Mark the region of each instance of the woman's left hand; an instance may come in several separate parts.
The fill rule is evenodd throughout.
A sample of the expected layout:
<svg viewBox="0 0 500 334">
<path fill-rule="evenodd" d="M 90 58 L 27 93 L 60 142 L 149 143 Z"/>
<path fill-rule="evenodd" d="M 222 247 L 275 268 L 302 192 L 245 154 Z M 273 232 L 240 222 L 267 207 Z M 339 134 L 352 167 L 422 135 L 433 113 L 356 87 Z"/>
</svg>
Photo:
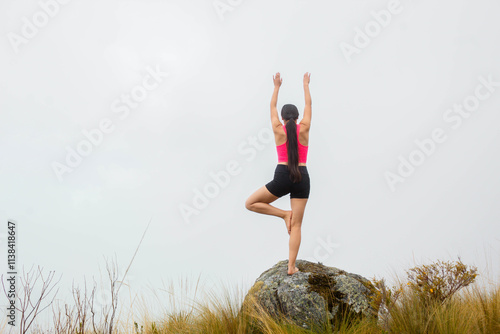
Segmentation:
<svg viewBox="0 0 500 334">
<path fill-rule="evenodd" d="M 282 83 L 282 77 L 281 79 L 280 74 L 278 71 L 274 77 L 273 75 L 274 86 L 276 87 L 280 87 Z"/>
</svg>

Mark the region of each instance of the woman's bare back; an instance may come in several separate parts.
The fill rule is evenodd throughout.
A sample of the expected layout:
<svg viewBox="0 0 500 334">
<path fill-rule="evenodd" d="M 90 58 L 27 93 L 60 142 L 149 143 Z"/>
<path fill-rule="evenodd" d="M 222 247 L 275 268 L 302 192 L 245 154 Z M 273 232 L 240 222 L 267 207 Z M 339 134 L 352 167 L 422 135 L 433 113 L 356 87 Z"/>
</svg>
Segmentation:
<svg viewBox="0 0 500 334">
<path fill-rule="evenodd" d="M 309 129 L 305 129 L 305 126 L 301 125 L 300 124 L 299 135 L 299 143 L 305 146 L 308 146 L 309 134 Z M 286 141 L 286 133 L 282 126 L 280 130 L 280 131 L 276 133 L 275 134 L 275 141 L 277 146 L 284 144 Z"/>
</svg>

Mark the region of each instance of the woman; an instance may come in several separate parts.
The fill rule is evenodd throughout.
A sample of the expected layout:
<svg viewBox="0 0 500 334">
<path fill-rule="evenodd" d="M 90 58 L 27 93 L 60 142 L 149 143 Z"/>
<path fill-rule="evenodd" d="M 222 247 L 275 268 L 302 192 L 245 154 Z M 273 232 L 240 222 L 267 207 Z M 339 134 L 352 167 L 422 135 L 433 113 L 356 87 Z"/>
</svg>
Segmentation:
<svg viewBox="0 0 500 334">
<path fill-rule="evenodd" d="M 305 96 L 305 104 L 304 115 L 300 123 L 296 124 L 298 117 L 298 111 L 296 105 L 286 104 L 282 107 L 281 116 L 285 126 L 280 122 L 276 108 L 279 89 L 282 82 L 279 71 L 273 78 L 274 84 L 274 91 L 271 102 L 271 118 L 278 156 L 278 162 L 274 174 L 274 179 L 254 192 L 246 201 L 245 205 L 248 210 L 264 214 L 272 215 L 283 218 L 290 236 L 289 243 L 289 251 L 288 274 L 291 275 L 299 271 L 295 264 L 301 240 L 301 226 L 305 208 L 310 193 L 310 181 L 306 164 L 311 116 L 311 98 L 309 90 L 310 74 L 304 73 L 303 83 Z M 289 193 L 290 193 L 291 210 L 282 210 L 268 204 Z"/>
</svg>

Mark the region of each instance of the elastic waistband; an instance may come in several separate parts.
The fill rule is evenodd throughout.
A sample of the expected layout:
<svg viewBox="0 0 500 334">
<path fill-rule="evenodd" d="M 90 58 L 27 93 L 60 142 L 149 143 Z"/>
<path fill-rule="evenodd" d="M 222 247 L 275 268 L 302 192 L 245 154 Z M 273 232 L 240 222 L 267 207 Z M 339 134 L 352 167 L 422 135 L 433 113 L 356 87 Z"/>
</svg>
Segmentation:
<svg viewBox="0 0 500 334">
<path fill-rule="evenodd" d="M 275 171 L 284 172 L 288 172 L 288 165 L 278 164 L 277 163 Z M 302 173 L 308 174 L 307 166 L 302 166 L 298 165 L 299 169 L 301 172 Z"/>
</svg>

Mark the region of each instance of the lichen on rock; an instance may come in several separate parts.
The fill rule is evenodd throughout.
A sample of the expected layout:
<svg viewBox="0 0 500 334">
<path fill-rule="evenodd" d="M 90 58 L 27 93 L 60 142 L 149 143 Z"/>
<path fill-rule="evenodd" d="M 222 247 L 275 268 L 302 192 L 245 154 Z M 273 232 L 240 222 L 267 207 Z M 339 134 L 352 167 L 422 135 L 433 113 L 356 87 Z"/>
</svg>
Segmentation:
<svg viewBox="0 0 500 334">
<path fill-rule="evenodd" d="M 357 274 L 349 273 L 343 270 L 304 260 L 296 260 L 296 266 L 300 271 L 292 275 L 287 275 L 288 260 L 283 260 L 262 273 L 246 295 L 243 305 L 248 302 L 250 295 L 254 297 L 256 302 L 273 317 L 284 316 L 300 326 L 309 329 L 313 327 L 324 328 L 327 321 L 333 325 L 346 312 L 355 317 L 373 316 L 376 312 L 371 305 L 370 301 L 374 293 L 375 289 L 369 280 Z"/>
</svg>

